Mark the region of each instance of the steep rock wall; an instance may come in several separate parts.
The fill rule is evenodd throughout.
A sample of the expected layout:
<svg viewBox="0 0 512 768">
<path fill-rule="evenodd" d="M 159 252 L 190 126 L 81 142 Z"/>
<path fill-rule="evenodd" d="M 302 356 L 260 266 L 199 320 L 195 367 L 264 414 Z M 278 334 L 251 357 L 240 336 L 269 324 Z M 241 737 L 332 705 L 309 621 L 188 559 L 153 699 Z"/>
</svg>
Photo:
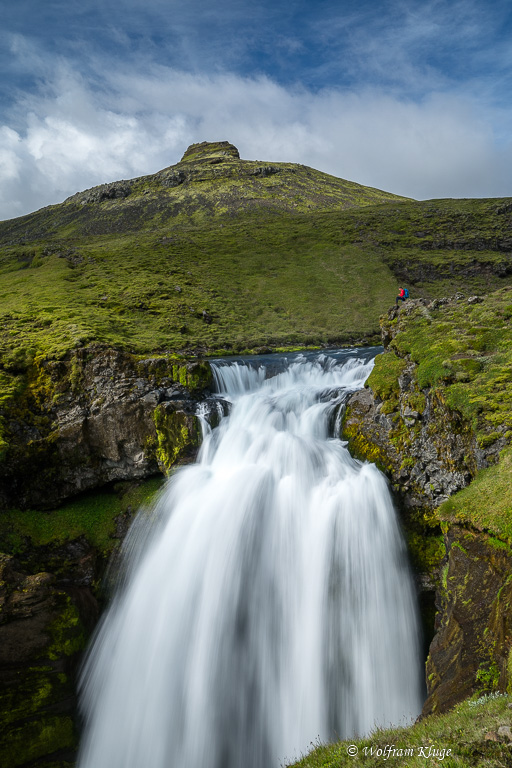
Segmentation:
<svg viewBox="0 0 512 768">
<path fill-rule="evenodd" d="M 426 667 L 428 694 L 423 710 L 424 714 L 444 711 L 475 691 L 512 691 L 512 669 L 510 663 L 512 643 L 512 551 L 500 541 L 486 533 L 469 530 L 461 526 L 451 525 L 445 529 L 446 556 L 444 560 L 437 596 L 437 632 L 431 645 Z"/>
<path fill-rule="evenodd" d="M 91 563 L 77 552 L 75 556 L 75 565 L 82 559 L 83 582 L 65 586 L 55 575 L 45 571 L 32 573 L 13 557 L 0 554 L 0 723 L 0 763 L 13 767 L 29 765 L 67 765 L 73 758 L 76 744 L 75 695 L 75 676 L 79 655 L 97 617 L 97 604 L 88 584 Z"/>
<path fill-rule="evenodd" d="M 376 462 L 389 478 L 400 512 L 412 560 L 422 589 L 436 591 L 436 634 L 430 646 L 426 670 L 427 692 L 424 714 L 443 711 L 477 691 L 507 690 L 512 669 L 508 662 L 512 641 L 509 594 L 512 577 L 512 555 L 507 541 L 469 524 L 460 525 L 439 513 L 440 505 L 471 482 L 478 470 L 495 462 L 501 445 L 500 439 L 486 447 L 477 439 L 472 425 L 457 411 L 447 405 L 442 387 L 419 387 L 417 366 L 407 355 L 399 356 L 391 343 L 401 329 L 397 310 L 393 308 L 381 323 L 386 351 L 378 358 L 365 390 L 355 393 L 347 404 L 343 430 L 352 453 L 362 459 Z M 407 302 L 400 312 L 406 323 L 407 313 L 426 303 L 420 300 Z"/>
</svg>

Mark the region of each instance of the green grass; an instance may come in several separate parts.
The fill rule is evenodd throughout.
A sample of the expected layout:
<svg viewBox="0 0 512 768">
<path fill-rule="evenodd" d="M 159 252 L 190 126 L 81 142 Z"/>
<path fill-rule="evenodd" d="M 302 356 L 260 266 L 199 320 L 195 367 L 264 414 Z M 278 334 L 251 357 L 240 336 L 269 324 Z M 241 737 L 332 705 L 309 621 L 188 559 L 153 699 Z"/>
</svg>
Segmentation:
<svg viewBox="0 0 512 768">
<path fill-rule="evenodd" d="M 54 510 L 46 512 L 27 510 L 6 510 L 0 516 L 0 551 L 10 554 L 19 554 L 33 547 L 58 546 L 84 535 L 89 542 L 101 552 L 108 553 L 114 546 L 115 521 L 118 516 L 128 511 L 135 512 L 139 507 L 150 503 L 162 486 L 163 478 L 157 477 L 138 484 L 119 484 L 110 490 L 83 495 Z"/>
<path fill-rule="evenodd" d="M 512 329 L 510 322 L 512 303 L 512 289 L 504 288 L 486 296 L 483 303 L 469 305 L 465 299 L 432 310 L 418 306 L 413 314 L 400 320 L 400 330 L 391 345 L 401 356 L 408 355 L 416 364 L 419 388 L 441 387 L 444 399 L 449 406 L 458 411 L 471 423 L 481 445 L 488 444 L 512 429 Z"/>
<path fill-rule="evenodd" d="M 383 408 L 383 413 L 388 413 L 394 410 L 398 405 L 398 398 L 400 390 L 398 380 L 406 365 L 406 361 L 399 358 L 394 355 L 387 355 L 383 354 L 376 357 L 374 367 L 366 384 L 378 398 L 384 401 Z"/>
<path fill-rule="evenodd" d="M 211 231 L 192 228 L 175 232 L 170 243 L 163 231 L 157 235 L 119 236 L 88 238 L 80 242 L 80 263 L 75 264 L 55 253 L 43 257 L 40 266 L 20 268 L 12 254 L 0 268 L 0 318 L 2 325 L 0 352 L 4 369 L 20 370 L 38 351 L 57 358 L 76 346 L 95 341 L 141 353 L 163 350 L 185 350 L 200 346 L 210 350 L 317 344 L 363 338 L 378 332 L 378 314 L 386 309 L 396 289 L 392 274 L 373 253 L 363 254 L 351 245 L 341 245 L 337 227 L 329 220 L 320 222 L 315 234 L 310 231 L 310 220 L 281 217 L 278 223 L 250 221 L 245 228 L 233 223 Z M 203 321 L 203 310 L 214 319 L 210 325 Z M 368 284 L 368 272 L 375 278 Z"/>
<path fill-rule="evenodd" d="M 441 520 L 452 522 L 467 523 L 481 530 L 489 531 L 503 539 L 512 545 L 512 448 L 507 448 L 502 453 L 498 464 L 479 471 L 470 485 L 445 501 L 439 509 L 438 513 Z"/>
<path fill-rule="evenodd" d="M 509 374 L 507 342 L 501 338 L 511 315 L 512 297 L 502 289 L 512 284 L 506 254 L 512 246 L 512 220 L 506 200 L 411 201 L 291 164 L 267 165 L 222 157 L 223 147 L 193 150 L 187 161 L 159 173 L 113 186 L 124 190 L 124 199 L 100 199 L 110 185 L 75 195 L 66 202 L 0 225 L 0 460 L 9 439 L 8 421 L 25 380 L 34 360 L 63 358 L 75 348 L 100 344 L 139 354 L 175 353 L 187 356 L 297 347 L 373 343 L 379 339 L 379 317 L 393 303 L 399 281 L 408 283 L 412 296 L 438 296 L 446 291 L 465 290 L 488 292 L 501 288 L 486 318 L 478 307 L 466 308 L 467 318 L 448 317 L 447 327 L 462 328 L 467 359 L 456 359 L 461 341 L 424 317 L 415 318 L 401 338 L 420 359 L 418 379 L 421 386 L 444 381 L 448 401 L 478 423 L 479 439 L 489 441 L 504 423 L 512 428 L 506 383 Z M 465 384 L 480 378 L 484 400 L 475 399 Z M 178 186 L 165 186 L 179 171 L 186 175 Z M 495 356 L 498 365 L 493 368 L 489 356 Z"/>
<path fill-rule="evenodd" d="M 508 737 L 498 735 L 498 728 L 511 725 L 510 696 L 491 696 L 468 700 L 443 715 L 433 715 L 408 728 L 393 728 L 376 731 L 364 739 L 355 738 L 328 745 L 319 745 L 298 762 L 293 764 L 294 768 L 363 768 L 373 766 L 406 766 L 410 768 L 424 768 L 429 765 L 450 768 L 493 768 L 510 765 L 510 749 Z"/>
<path fill-rule="evenodd" d="M 357 341 L 378 331 L 378 318 L 394 300 L 403 257 L 416 266 L 426 261 L 439 272 L 440 282 L 418 283 L 411 291 L 413 295 L 439 295 L 437 288 L 470 288 L 493 289 L 510 281 L 492 274 L 468 278 L 458 274 L 448 279 L 442 272 L 453 267 L 453 259 L 483 260 L 482 253 L 445 251 L 440 256 L 424 252 L 405 237 L 387 244 L 388 230 L 401 206 L 409 211 L 423 204 L 401 203 L 346 211 L 272 215 L 247 213 L 205 226 L 177 226 L 173 220 L 164 226 L 150 218 L 137 233 L 124 231 L 113 209 L 108 213 L 121 232 L 101 235 L 40 233 L 40 239 L 31 243 L 0 246 L 0 360 L 5 370 L 22 370 L 35 353 L 61 356 L 74 347 L 96 341 L 142 353 L 160 350 L 208 350 L 271 347 Z M 211 324 L 204 323 L 203 310 L 214 318 Z M 504 257 L 497 252 L 492 256 L 498 261 Z"/>
<path fill-rule="evenodd" d="M 511 217 L 505 200 L 450 200 L 415 202 L 289 163 L 268 164 L 238 160 L 224 145 L 212 144 L 193 148 L 185 161 L 153 175 L 81 192 L 64 203 L 0 224 L 0 369 L 22 372 L 37 353 L 59 358 L 78 345 L 99 342 L 141 353 L 161 351 L 207 352 L 359 342 L 378 332 L 378 318 L 394 300 L 398 281 L 407 281 L 413 295 L 436 296 L 447 289 L 490 290 L 511 283 L 505 253 L 510 250 Z M 123 199 L 100 199 L 104 191 L 123 187 Z M 183 184 L 165 186 L 177 174 L 183 174 Z M 203 311 L 213 318 L 210 324 L 204 322 Z"/>
</svg>

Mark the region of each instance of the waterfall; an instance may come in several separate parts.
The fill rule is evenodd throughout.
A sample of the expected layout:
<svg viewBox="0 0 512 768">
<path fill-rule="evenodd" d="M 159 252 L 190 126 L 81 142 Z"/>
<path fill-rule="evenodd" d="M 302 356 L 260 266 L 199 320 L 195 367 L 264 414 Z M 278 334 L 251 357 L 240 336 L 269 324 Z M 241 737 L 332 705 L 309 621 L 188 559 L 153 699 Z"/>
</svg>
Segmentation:
<svg viewBox="0 0 512 768">
<path fill-rule="evenodd" d="M 153 511 L 140 513 L 125 543 L 123 578 L 95 638 L 82 673 L 82 707 L 86 723 L 78 762 L 79 768 L 275 768 L 307 751 L 309 743 L 367 733 L 378 725 L 405 723 L 418 714 L 421 706 L 420 658 L 414 593 L 403 543 L 385 479 L 373 464 L 362 464 L 351 457 L 342 441 L 331 434 L 346 396 L 363 385 L 374 363 L 367 352 L 343 352 L 293 356 L 279 365 L 263 360 L 212 363 L 219 398 L 232 404 L 215 429 L 204 428 L 204 439 L 196 464 L 181 469 L 169 481 Z"/>
</svg>

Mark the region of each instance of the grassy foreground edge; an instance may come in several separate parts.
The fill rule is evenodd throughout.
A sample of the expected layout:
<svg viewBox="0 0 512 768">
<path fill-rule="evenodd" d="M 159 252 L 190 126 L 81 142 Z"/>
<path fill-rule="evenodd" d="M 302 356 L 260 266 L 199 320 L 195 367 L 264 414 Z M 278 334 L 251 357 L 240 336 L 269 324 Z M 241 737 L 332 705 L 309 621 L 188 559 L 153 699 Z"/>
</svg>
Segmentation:
<svg viewBox="0 0 512 768">
<path fill-rule="evenodd" d="M 293 763 L 294 768 L 349 768 L 382 765 L 398 765 L 410 768 L 423 768 L 427 766 L 444 766 L 448 768 L 476 766 L 510 766 L 512 754 L 512 699 L 509 694 L 491 694 L 486 696 L 466 700 L 444 715 L 432 715 L 408 727 L 397 727 L 386 729 L 377 729 L 363 739 L 354 738 L 327 745 L 312 745 L 312 751 L 297 762 Z"/>
</svg>

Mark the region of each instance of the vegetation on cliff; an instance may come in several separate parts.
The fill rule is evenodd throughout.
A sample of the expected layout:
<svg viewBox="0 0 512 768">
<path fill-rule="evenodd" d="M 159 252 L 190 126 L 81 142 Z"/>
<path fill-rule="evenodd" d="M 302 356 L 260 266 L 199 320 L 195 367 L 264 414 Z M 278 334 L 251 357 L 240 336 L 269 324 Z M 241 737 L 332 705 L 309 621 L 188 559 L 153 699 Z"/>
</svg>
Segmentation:
<svg viewBox="0 0 512 768">
<path fill-rule="evenodd" d="M 390 478 L 402 509 L 405 531 L 414 564 L 424 575 L 423 586 L 436 587 L 436 630 L 427 661 L 427 697 L 423 714 L 444 711 L 473 692 L 509 691 L 512 677 L 511 661 L 510 586 L 512 576 L 511 523 L 512 498 L 511 463 L 512 332 L 510 326 L 512 290 L 506 287 L 477 297 L 457 293 L 450 298 L 410 300 L 381 319 L 386 353 L 377 357 L 365 391 L 354 395 L 346 412 L 345 431 L 350 443 L 362 458 L 377 459 Z"/>
<path fill-rule="evenodd" d="M 48 513 L 25 510 L 4 512 L 0 517 L 0 762 L 11 768 L 36 765 L 42 768 L 62 768 L 73 765 L 78 736 L 76 724 L 76 670 L 88 638 L 98 618 L 98 601 L 103 596 L 102 579 L 109 558 L 118 547 L 136 510 L 142 505 L 149 504 L 161 486 L 162 478 L 135 484 L 123 483 L 102 492 L 84 496 Z"/>
<path fill-rule="evenodd" d="M 512 290 L 507 287 L 480 297 L 456 296 L 453 300 L 433 303 L 428 306 L 419 303 L 384 324 L 384 332 L 394 335 L 389 347 L 399 357 L 385 355 L 378 361 L 368 383 L 370 387 L 376 386 L 376 393 L 384 393 L 382 381 L 389 387 L 396 386 L 397 377 L 387 358 L 396 360 L 395 366 L 404 364 L 405 359 L 412 360 L 416 366 L 415 373 L 419 390 L 436 390 L 438 397 L 469 426 L 475 441 L 473 451 L 467 453 L 466 464 L 476 480 L 441 505 L 438 514 L 440 521 L 455 519 L 469 523 L 481 530 L 487 530 L 511 543 L 512 484 L 510 480 L 510 449 L 505 450 L 512 440 L 512 328 L 510 322 L 512 315 Z M 498 464 L 487 469 L 486 464 Z"/>
<path fill-rule="evenodd" d="M 118 543 L 116 532 L 123 519 L 129 520 L 135 511 L 145 504 L 149 503 L 162 485 L 164 479 L 160 476 L 138 483 L 119 483 L 103 490 L 83 495 L 64 504 L 57 509 L 42 514 L 40 510 L 5 510 L 0 516 L 0 550 L 28 562 L 29 556 L 37 569 L 47 564 L 46 559 L 49 549 L 39 550 L 41 547 L 55 550 L 72 541 L 82 537 L 105 559 L 109 557 L 113 549 Z"/>
</svg>

